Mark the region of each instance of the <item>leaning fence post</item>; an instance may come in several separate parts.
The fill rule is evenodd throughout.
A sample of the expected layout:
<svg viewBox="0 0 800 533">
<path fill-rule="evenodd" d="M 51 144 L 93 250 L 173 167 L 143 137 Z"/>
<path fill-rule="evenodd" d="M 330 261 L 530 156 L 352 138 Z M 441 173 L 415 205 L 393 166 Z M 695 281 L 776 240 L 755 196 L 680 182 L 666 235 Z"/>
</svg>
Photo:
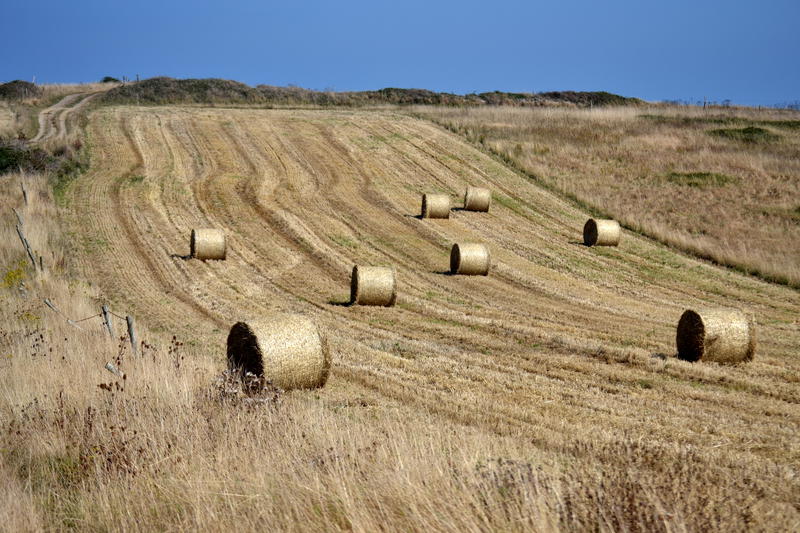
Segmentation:
<svg viewBox="0 0 800 533">
<path fill-rule="evenodd" d="M 133 355 L 137 355 L 137 344 L 134 325 L 134 320 L 132 316 L 128 315 L 127 314 L 126 319 L 128 330 L 129 337 Z"/>
<path fill-rule="evenodd" d="M 16 230 L 21 241 L 25 249 L 34 269 L 34 271 L 38 270 L 38 265 L 32 250 L 25 236 L 21 225 L 19 223 L 16 227 Z"/>
<path fill-rule="evenodd" d="M 110 311 L 107 305 L 102 305 L 102 313 L 104 324 L 110 335 L 113 339 L 114 335 L 113 326 Z"/>
<path fill-rule="evenodd" d="M 45 305 L 46 305 L 52 310 L 65 319 L 67 323 L 77 329 L 81 330 L 83 329 L 70 319 L 63 314 L 47 297 L 43 301 Z"/>
</svg>

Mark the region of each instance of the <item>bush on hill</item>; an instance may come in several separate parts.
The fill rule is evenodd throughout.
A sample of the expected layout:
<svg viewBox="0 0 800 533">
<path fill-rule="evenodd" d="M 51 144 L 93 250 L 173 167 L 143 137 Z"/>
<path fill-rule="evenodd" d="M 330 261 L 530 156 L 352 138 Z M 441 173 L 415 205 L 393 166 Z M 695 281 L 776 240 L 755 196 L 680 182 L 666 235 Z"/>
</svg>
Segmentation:
<svg viewBox="0 0 800 533">
<path fill-rule="evenodd" d="M 264 98 L 257 90 L 239 82 L 214 78 L 202 79 L 177 79 L 166 77 L 156 77 L 120 86 L 107 91 L 102 98 L 103 102 L 112 103 L 170 104 L 174 103 L 251 104 L 264 103 Z"/>
<path fill-rule="evenodd" d="M 0 84 L 0 99 L 9 100 L 17 100 L 26 98 L 37 97 L 42 94 L 42 89 L 34 84 L 30 82 L 19 80 L 16 80 Z"/>
<path fill-rule="evenodd" d="M 419 89 L 386 88 L 373 91 L 356 91 L 346 92 L 318 91 L 291 86 L 287 87 L 260 85 L 254 88 L 238 82 L 219 79 L 190 79 L 180 80 L 164 77 L 160 77 L 123 85 L 106 92 L 102 99 L 107 103 L 169 104 L 174 103 L 297 105 L 330 106 L 402 105 L 472 106 L 494 105 L 517 106 L 537 106 L 565 104 L 581 106 L 634 105 L 642 103 L 640 99 L 624 97 L 606 92 L 575 92 L 571 91 L 540 93 L 508 93 L 498 91 L 463 95 Z"/>
</svg>

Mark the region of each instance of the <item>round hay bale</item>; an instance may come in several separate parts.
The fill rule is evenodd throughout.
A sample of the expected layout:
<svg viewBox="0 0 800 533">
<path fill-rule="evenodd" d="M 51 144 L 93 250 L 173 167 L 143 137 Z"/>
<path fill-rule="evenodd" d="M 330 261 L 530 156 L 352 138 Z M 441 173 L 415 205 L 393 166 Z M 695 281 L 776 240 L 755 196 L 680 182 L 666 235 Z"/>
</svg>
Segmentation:
<svg viewBox="0 0 800 533">
<path fill-rule="evenodd" d="M 396 273 L 394 267 L 358 266 L 353 266 L 351 281 L 351 303 L 362 305 L 393 306 L 396 300 Z"/>
<path fill-rule="evenodd" d="M 190 246 L 190 256 L 202 260 L 224 260 L 226 257 L 226 240 L 224 232 L 218 229 L 193 229 L 191 233 Z"/>
<path fill-rule="evenodd" d="M 450 212 L 450 197 L 446 194 L 423 194 L 422 199 L 421 214 L 422 218 L 449 218 Z"/>
<path fill-rule="evenodd" d="M 314 322 L 305 316 L 277 314 L 268 318 L 246 322 L 238 322 L 232 326 L 227 339 L 227 358 L 230 369 L 250 373 L 270 380 L 272 384 L 285 390 L 293 389 L 322 387 L 325 383 L 329 373 L 331 361 L 326 338 L 322 335 Z"/>
<path fill-rule="evenodd" d="M 468 186 L 465 193 L 464 204 L 464 210 L 475 211 L 488 212 L 491 204 L 491 192 L 488 188 L 483 188 Z"/>
<path fill-rule="evenodd" d="M 620 239 L 620 226 L 618 222 L 614 220 L 608 220 L 602 219 L 598 220 L 590 219 L 585 223 L 583 231 L 585 246 L 618 246 Z"/>
<path fill-rule="evenodd" d="M 709 308 L 698 310 L 686 310 L 682 315 L 677 325 L 676 340 L 679 358 L 690 361 L 708 361 L 722 363 L 738 363 L 752 360 L 756 346 L 755 322 L 740 310 L 731 308 Z"/>
<path fill-rule="evenodd" d="M 487 246 L 479 243 L 465 243 L 459 244 L 457 243 L 452 245 L 450 259 L 450 269 L 452 274 L 471 275 L 488 275 L 490 264 L 490 254 Z"/>
</svg>

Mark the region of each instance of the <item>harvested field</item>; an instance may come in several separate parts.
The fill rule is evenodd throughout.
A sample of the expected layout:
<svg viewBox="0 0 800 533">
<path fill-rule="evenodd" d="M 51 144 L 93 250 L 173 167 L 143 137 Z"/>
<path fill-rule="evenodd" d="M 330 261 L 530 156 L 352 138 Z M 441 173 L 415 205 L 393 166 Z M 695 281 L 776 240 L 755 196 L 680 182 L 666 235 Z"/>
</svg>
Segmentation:
<svg viewBox="0 0 800 533">
<path fill-rule="evenodd" d="M 533 176 L 546 187 L 572 197 L 606 217 L 615 218 L 628 227 L 643 232 L 670 245 L 768 279 L 800 288 L 800 248 L 786 244 L 800 241 L 800 113 L 789 111 L 745 109 L 704 109 L 670 106 L 656 106 L 649 108 L 563 109 L 544 108 L 536 109 L 495 108 L 467 109 L 420 107 L 415 112 L 447 126 L 499 154 Z"/>
<path fill-rule="evenodd" d="M 437 511 L 418 504 L 419 522 L 358 506 L 358 495 L 340 504 L 354 529 L 369 530 L 384 520 L 407 519 L 406 528 L 466 529 L 513 524 L 493 521 L 494 511 L 516 517 L 521 510 L 504 508 L 502 494 L 550 494 L 538 503 L 555 515 L 561 497 L 576 497 L 579 514 L 604 497 L 614 517 L 586 514 L 613 527 L 650 523 L 635 512 L 637 500 L 619 504 L 611 493 L 580 492 L 610 479 L 622 493 L 670 515 L 659 523 L 687 524 L 690 529 L 746 523 L 790 527 L 800 498 L 800 390 L 797 386 L 800 302 L 797 292 L 671 252 L 659 244 L 627 231 L 618 248 L 587 248 L 580 240 L 587 213 L 507 168 L 436 125 L 390 112 L 312 111 L 119 107 L 94 110 L 87 130 L 92 169 L 74 181 L 67 193 L 69 228 L 76 235 L 92 235 L 100 245 L 75 248 L 78 270 L 99 292 L 152 327 L 192 340 L 193 352 L 223 370 L 230 317 L 266 315 L 277 310 L 312 317 L 327 333 L 333 364 L 328 382 L 313 398 L 294 392 L 287 398 L 298 419 L 326 419 L 325 439 L 350 442 L 350 435 L 390 430 L 400 436 L 397 454 L 412 487 L 434 478 L 438 498 L 472 493 L 446 474 L 474 464 L 478 495 L 488 484 L 502 496 L 474 516 L 466 505 L 444 511 L 464 522 L 436 523 Z M 757 316 L 760 343 L 753 363 L 727 367 L 676 360 L 675 326 L 684 308 L 738 306 Z M 353 264 L 395 265 L 399 292 L 394 308 L 346 306 Z M 454 211 L 447 220 L 418 220 L 420 194 L 433 190 L 459 197 L 467 184 L 491 189 L 495 197 L 490 213 Z M 492 252 L 491 276 L 447 276 L 450 242 L 485 242 Z M 199 226 L 224 229 L 228 247 L 226 261 L 186 261 L 189 231 Z M 287 461 L 279 493 L 298 496 L 320 476 L 309 462 L 301 480 Z M 383 486 L 384 480 L 368 467 L 346 471 L 344 485 L 355 487 Z M 168 483 L 179 493 L 197 490 L 177 466 Z M 232 498 L 216 512 L 237 507 L 252 519 L 258 508 Z M 220 524 L 199 505 L 193 521 L 167 524 Z M 452 464 L 438 457 L 436 450 L 451 450 L 456 442 L 461 450 Z M 396 442 L 378 437 L 382 456 Z M 365 413 L 351 409 L 355 397 L 369 407 Z M 581 526 L 555 518 L 553 529 Z M 393 500 L 417 502 L 409 495 L 391 492 Z M 270 429 L 285 424 L 290 432 L 298 423 L 275 420 Z M 216 460 L 202 455 L 195 459 L 206 468 Z M 373 452 L 361 451 L 362 463 L 369 466 Z"/>
</svg>

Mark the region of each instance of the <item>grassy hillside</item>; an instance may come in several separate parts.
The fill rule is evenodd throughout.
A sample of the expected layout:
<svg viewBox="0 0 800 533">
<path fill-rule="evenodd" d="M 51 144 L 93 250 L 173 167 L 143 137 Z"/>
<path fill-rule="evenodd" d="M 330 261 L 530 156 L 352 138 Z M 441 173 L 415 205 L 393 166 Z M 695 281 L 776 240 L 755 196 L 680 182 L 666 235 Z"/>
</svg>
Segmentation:
<svg viewBox="0 0 800 533">
<path fill-rule="evenodd" d="M 531 179 L 486 153 L 487 146 L 502 154 L 501 138 L 489 138 L 502 115 L 463 115 L 474 122 L 449 124 L 484 149 L 435 124 L 394 110 L 279 110 L 168 106 L 102 106 L 90 111 L 84 134 L 77 136 L 83 96 L 49 112 L 43 145 L 79 142 L 78 155 L 91 166 L 57 181 L 55 174 L 2 175 L 0 264 L 0 492 L 0 524 L 11 530 L 180 530 L 381 531 L 745 531 L 793 531 L 800 517 L 800 359 L 800 302 L 797 291 L 692 258 L 628 230 L 618 248 L 587 248 L 581 244 L 581 228 L 590 212 L 555 190 L 558 184 Z M 326 387 L 312 391 L 242 390 L 242 383 L 225 374 L 225 338 L 234 321 L 279 312 L 300 313 L 314 320 L 327 335 L 334 363 Z M 693 128 L 692 139 L 763 147 L 763 164 L 793 166 L 791 159 L 773 161 L 758 132 L 743 132 L 753 143 L 711 131 L 756 128 L 786 138 L 778 116 L 685 125 L 685 117 L 649 118 L 650 110 L 524 114 L 530 128 L 546 125 L 565 147 L 585 138 L 584 156 L 602 142 L 624 147 L 628 132 L 608 140 L 604 124 L 619 128 Z M 675 357 L 675 325 L 684 308 L 731 305 L 754 315 L 760 340 L 754 362 L 732 366 L 685 362 Z M 352 264 L 396 266 L 400 293 L 393 308 L 346 306 Z M 729 167 L 692 168 L 684 151 L 662 153 L 674 166 L 662 179 L 677 204 L 687 190 L 714 191 L 743 184 Z M 491 188 L 494 200 L 489 214 L 454 210 L 448 220 L 419 220 L 421 193 L 448 193 L 457 209 L 467 184 Z M 454 242 L 484 242 L 494 257 L 489 277 L 447 276 L 449 246 Z M 187 260 L 190 229 L 221 227 L 229 245 L 226 261 Z M 45 272 L 33 270 L 17 236 L 13 207 Z M 133 355 L 122 316 L 136 317 L 139 355 Z M 112 338 L 97 315 L 104 302 L 116 313 Z M 579 159 L 563 158 L 558 172 L 574 177 Z M 455 120 L 437 108 L 436 121 Z M 104 369 L 110 361 L 125 377 Z"/>
</svg>

